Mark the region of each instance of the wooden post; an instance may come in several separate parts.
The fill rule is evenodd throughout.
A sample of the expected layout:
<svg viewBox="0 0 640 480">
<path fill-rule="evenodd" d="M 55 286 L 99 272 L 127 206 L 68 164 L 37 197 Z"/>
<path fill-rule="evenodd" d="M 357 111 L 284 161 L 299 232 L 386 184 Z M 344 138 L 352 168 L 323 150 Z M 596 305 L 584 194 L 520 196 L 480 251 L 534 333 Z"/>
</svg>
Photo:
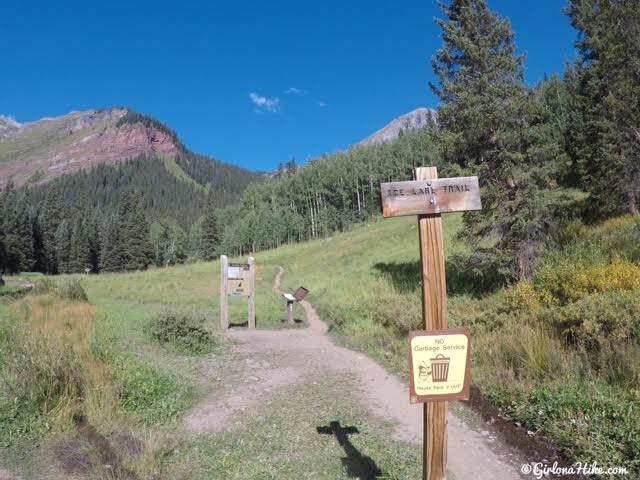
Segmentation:
<svg viewBox="0 0 640 480">
<path fill-rule="evenodd" d="M 293 326 L 295 322 L 294 321 L 294 302 L 288 300 L 287 305 L 287 313 L 288 325 Z"/>
<path fill-rule="evenodd" d="M 470 379 L 469 373 L 470 353 L 468 331 L 452 330 L 447 329 L 448 321 L 442 220 L 441 213 L 478 210 L 482 209 L 478 177 L 439 178 L 435 167 L 416 168 L 416 180 L 381 183 L 381 192 L 384 218 L 409 215 L 418 215 L 422 284 L 422 301 L 424 332 L 410 332 L 410 344 L 421 335 L 426 338 L 435 334 L 451 335 L 464 351 L 464 355 L 456 360 L 457 375 L 461 377 L 449 391 L 442 385 L 439 392 L 421 386 L 419 395 L 416 381 L 426 381 L 420 375 L 420 364 L 416 367 L 411 356 L 410 403 L 424 402 L 424 439 L 423 480 L 445 480 L 447 460 L 447 402 L 443 399 L 467 399 Z"/>
<path fill-rule="evenodd" d="M 222 330 L 226 331 L 229 325 L 228 306 L 228 257 L 225 255 L 220 255 L 220 262 L 221 273 L 220 280 L 220 325 Z"/>
<path fill-rule="evenodd" d="M 249 271 L 249 285 L 248 292 L 249 290 L 248 301 L 248 329 L 256 329 L 255 295 L 256 275 L 255 261 L 254 257 L 248 257 Z"/>
<path fill-rule="evenodd" d="M 419 235 L 422 276 L 422 300 L 424 330 L 442 330 L 448 327 L 448 318 L 442 222 L 440 213 L 418 215 Z M 447 450 L 447 401 L 424 403 L 424 433 L 423 480 L 446 480 Z M 416 180 L 430 180 L 438 178 L 437 167 L 422 167 L 416 169 Z"/>
</svg>

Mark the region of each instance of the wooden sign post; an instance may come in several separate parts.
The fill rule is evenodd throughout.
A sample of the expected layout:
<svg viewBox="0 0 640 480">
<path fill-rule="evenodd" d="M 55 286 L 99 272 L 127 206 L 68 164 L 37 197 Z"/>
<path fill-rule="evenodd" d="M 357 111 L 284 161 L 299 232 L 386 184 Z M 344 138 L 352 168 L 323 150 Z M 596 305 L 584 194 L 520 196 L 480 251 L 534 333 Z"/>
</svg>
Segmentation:
<svg viewBox="0 0 640 480">
<path fill-rule="evenodd" d="M 284 293 L 283 296 L 285 298 L 287 306 L 287 321 L 288 325 L 292 326 L 295 324 L 294 315 L 294 302 L 301 302 L 306 296 L 309 292 L 309 290 L 301 286 L 296 291 L 294 294 L 288 293 Z"/>
<path fill-rule="evenodd" d="M 255 329 L 256 325 L 255 320 L 255 259 L 249 256 L 247 264 L 229 264 L 227 255 L 221 255 L 220 260 L 221 269 L 220 290 L 220 322 L 222 330 L 227 330 L 229 326 L 228 301 L 228 296 L 246 296 L 248 300 L 248 318 L 247 325 L 249 329 Z"/>
<path fill-rule="evenodd" d="M 438 179 L 437 167 L 422 167 L 416 169 L 416 180 L 412 181 L 385 183 L 381 184 L 383 214 L 385 218 L 399 216 L 418 215 L 422 286 L 422 304 L 424 329 L 429 332 L 447 330 L 448 318 L 443 237 L 441 213 L 481 209 L 480 193 L 477 177 L 462 177 Z M 417 395 L 412 383 L 411 402 L 424 402 L 424 435 L 423 480 L 445 480 L 447 461 L 447 399 L 446 395 L 429 398 Z M 464 376 L 468 387 L 468 368 Z M 441 359 L 435 356 L 436 363 Z M 457 398 L 464 398 L 458 393 Z M 468 347 L 465 355 L 469 354 Z"/>
<path fill-rule="evenodd" d="M 228 273 L 228 257 L 225 255 L 221 255 L 220 260 L 221 273 L 220 282 L 220 325 L 222 330 L 226 331 L 229 325 L 228 310 L 228 287 L 227 283 Z"/>
</svg>

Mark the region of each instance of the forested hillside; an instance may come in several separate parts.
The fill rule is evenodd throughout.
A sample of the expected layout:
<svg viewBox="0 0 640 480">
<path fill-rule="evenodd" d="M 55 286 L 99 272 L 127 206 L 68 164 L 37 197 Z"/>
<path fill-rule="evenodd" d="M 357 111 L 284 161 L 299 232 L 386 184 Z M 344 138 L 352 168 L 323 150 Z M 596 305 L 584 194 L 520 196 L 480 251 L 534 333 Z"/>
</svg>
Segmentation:
<svg viewBox="0 0 640 480">
<path fill-rule="evenodd" d="M 444 17 L 436 20 L 442 31 L 443 47 L 433 57 L 433 68 L 440 82 L 430 86 L 440 99 L 437 130 L 406 134 L 392 144 L 366 148 L 358 147 L 313 161 L 294 172 L 283 171 L 279 177 L 247 189 L 239 206 L 226 216 L 222 245 L 225 251 L 242 253 L 325 236 L 381 212 L 379 182 L 411 179 L 415 166 L 438 165 L 440 176 L 479 175 L 484 210 L 466 215 L 462 235 L 476 246 L 468 256 L 456 258 L 458 268 L 475 272 L 479 283 L 495 285 L 532 276 L 542 251 L 562 245 L 566 229 L 576 222 L 592 222 L 625 213 L 637 214 L 640 191 L 640 165 L 637 160 L 640 150 L 639 58 L 640 8 L 637 3 L 596 0 L 573 0 L 567 13 L 578 34 L 576 64 L 567 66 L 563 77 L 553 75 L 531 88 L 524 83 L 524 57 L 516 54 L 515 37 L 509 22 L 493 13 L 485 2 L 454 1 L 442 6 Z"/>
<path fill-rule="evenodd" d="M 70 148 L 67 154 L 89 159 L 84 167 L 74 172 L 50 178 L 43 174 L 18 189 L 9 177 L 0 199 L 0 273 L 27 271 L 59 273 L 114 271 L 145 268 L 152 263 L 163 266 L 193 259 L 212 258 L 216 251 L 218 238 L 215 210 L 238 201 L 240 195 L 250 182 L 263 180 L 263 175 L 190 152 L 179 140 L 174 132 L 153 118 L 134 112 L 114 109 L 108 116 L 100 113 L 87 115 L 75 114 L 32 126 L 23 126 L 2 145 L 5 149 L 47 139 L 44 144 L 37 144 L 37 153 L 26 146 L 19 152 L 24 157 L 47 158 L 52 155 L 48 148 L 58 148 L 67 139 L 59 132 L 69 128 L 77 128 L 85 134 L 89 128 L 93 135 L 128 139 L 131 143 L 108 145 L 104 151 L 98 146 Z M 118 158 L 134 151 L 145 151 L 145 144 L 137 135 L 131 140 L 128 128 L 143 129 L 149 137 L 151 151 L 131 158 Z M 16 161 L 5 160 L 16 168 L 29 163 L 22 157 Z M 157 138 L 162 138 L 164 147 L 158 150 L 155 145 Z"/>
<path fill-rule="evenodd" d="M 20 229 L 5 227 L 3 271 L 37 267 L 37 252 L 42 247 L 39 235 L 54 240 L 56 232 L 39 233 L 60 226 L 45 219 L 43 212 L 48 197 L 59 197 L 72 214 L 63 216 L 71 225 L 88 219 L 84 206 L 117 216 L 123 191 L 134 190 L 154 236 L 155 263 L 164 265 L 192 258 L 211 258 L 222 251 L 241 254 L 331 235 L 380 212 L 379 182 L 411 179 L 415 166 L 438 165 L 441 176 L 479 175 L 484 211 L 467 214 L 461 235 L 476 247 L 465 257 L 455 258 L 458 269 L 474 271 L 480 284 L 493 286 L 528 278 L 534 273 L 541 252 L 562 245 L 566 230 L 576 222 L 589 223 L 624 213 L 638 214 L 640 193 L 640 128 L 638 38 L 640 8 L 635 3 L 598 0 L 573 0 L 566 14 L 577 31 L 578 58 L 574 65 L 567 65 L 563 76 L 553 75 L 533 87 L 524 83 L 525 58 L 516 54 L 515 36 L 508 21 L 494 14 L 483 1 L 471 3 L 459 0 L 443 5 L 443 18 L 436 20 L 442 31 L 443 46 L 433 57 L 433 68 L 439 81 L 430 86 L 440 99 L 437 128 L 404 134 L 391 144 L 354 148 L 312 160 L 300 169 L 292 162 L 267 181 L 249 186 L 237 205 L 233 200 L 257 175 L 192 154 L 181 145 L 174 133 L 154 120 L 131 111 L 118 119 L 117 128 L 140 124 L 175 142 L 179 154 L 138 158 L 116 167 L 105 165 L 54 181 L 50 187 L 37 186 L 13 193 L 9 187 L 4 195 L 6 225 L 21 225 Z"/>
<path fill-rule="evenodd" d="M 280 170 L 278 177 L 262 183 L 251 185 L 244 194 L 240 205 L 228 208 L 221 215 L 222 224 L 226 225 L 222 241 L 222 250 L 239 254 L 277 247 L 282 244 L 302 241 L 327 236 L 380 213 L 380 200 L 379 183 L 385 181 L 410 178 L 414 169 L 422 165 L 440 165 L 440 158 L 430 128 L 402 136 L 394 143 L 377 146 L 353 147 L 346 151 L 312 160 L 303 168 L 297 170 L 290 165 L 288 169 Z"/>
</svg>

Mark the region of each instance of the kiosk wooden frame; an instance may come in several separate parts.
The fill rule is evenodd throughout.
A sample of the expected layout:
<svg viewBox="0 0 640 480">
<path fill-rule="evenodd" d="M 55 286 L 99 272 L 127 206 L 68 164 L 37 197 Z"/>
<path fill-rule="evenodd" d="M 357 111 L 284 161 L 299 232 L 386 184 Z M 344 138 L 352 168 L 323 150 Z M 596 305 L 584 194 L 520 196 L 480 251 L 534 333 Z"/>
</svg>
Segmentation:
<svg viewBox="0 0 640 480">
<path fill-rule="evenodd" d="M 248 316 L 247 325 L 249 329 L 256 329 L 255 304 L 255 259 L 249 256 L 246 264 L 229 263 L 227 255 L 221 255 L 220 260 L 221 275 L 220 280 L 220 326 L 223 331 L 227 330 L 229 326 L 228 296 L 246 296 L 248 300 Z"/>
</svg>

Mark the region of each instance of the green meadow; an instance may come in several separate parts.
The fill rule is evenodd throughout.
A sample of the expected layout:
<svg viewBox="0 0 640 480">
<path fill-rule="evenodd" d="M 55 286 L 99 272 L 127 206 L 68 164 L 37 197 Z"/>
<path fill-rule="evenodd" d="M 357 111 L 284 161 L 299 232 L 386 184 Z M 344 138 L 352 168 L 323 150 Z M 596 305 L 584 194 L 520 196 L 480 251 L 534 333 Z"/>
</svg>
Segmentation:
<svg viewBox="0 0 640 480">
<path fill-rule="evenodd" d="M 236 382 L 230 345 L 218 332 L 219 262 L 197 263 L 133 273 L 65 276 L 49 279 L 31 273 L 9 278 L 0 299 L 0 356 L 2 364 L 0 399 L 0 446 L 5 464 L 31 478 L 91 447 L 78 440 L 78 430 L 87 421 L 103 439 L 129 438 L 129 448 L 120 451 L 121 465 L 107 476 L 90 461 L 77 471 L 92 478 L 293 478 L 296 471 L 325 472 L 308 478 L 341 478 L 340 447 L 329 439 L 313 455 L 305 454 L 318 441 L 312 427 L 334 417 L 369 427 L 372 433 L 353 440 L 385 473 L 381 478 L 415 478 L 420 464 L 419 448 L 387 440 L 389 427 L 369 416 L 347 390 L 314 396 L 302 390 L 275 398 L 269 406 L 251 414 L 239 429 L 211 436 L 194 436 L 179 429 L 184 414 L 211 391 Z M 640 474 L 640 417 L 637 413 L 640 373 L 640 222 L 624 217 L 593 227 L 577 226 L 567 249 L 547 255 L 532 280 L 495 291 L 468 293 L 464 273 L 448 269 L 450 326 L 470 326 L 474 353 L 472 376 L 475 386 L 510 418 L 536 434 L 547 436 L 573 459 L 627 467 Z M 284 300 L 272 289 L 278 265 L 285 269 L 282 290 L 293 291 L 301 285 L 311 290 L 308 298 L 329 325 L 334 341 L 369 354 L 391 370 L 406 378 L 406 332 L 421 327 L 420 286 L 417 222 L 414 218 L 375 219 L 340 235 L 257 254 L 257 325 L 259 329 L 287 329 Z M 446 257 L 465 250 L 456 236 L 463 218 L 455 213 L 444 218 Z M 246 328 L 246 300 L 230 297 L 230 320 L 234 329 Z M 37 282 L 35 290 L 24 295 L 19 286 L 27 279 Z M 276 456 L 278 444 L 292 453 Z M 301 307 L 297 306 L 296 319 L 305 320 Z"/>
</svg>

